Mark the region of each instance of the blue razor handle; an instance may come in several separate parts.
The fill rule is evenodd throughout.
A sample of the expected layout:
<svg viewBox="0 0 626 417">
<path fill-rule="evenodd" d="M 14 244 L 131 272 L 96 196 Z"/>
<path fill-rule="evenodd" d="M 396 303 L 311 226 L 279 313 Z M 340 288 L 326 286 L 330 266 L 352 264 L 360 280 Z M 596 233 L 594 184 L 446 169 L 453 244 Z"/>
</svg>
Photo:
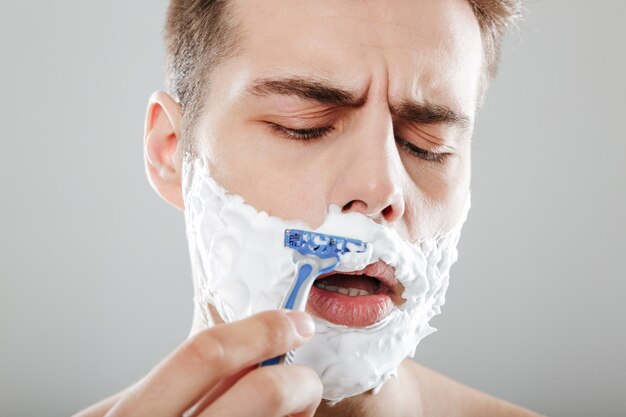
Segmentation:
<svg viewBox="0 0 626 417">
<path fill-rule="evenodd" d="M 297 267 L 294 279 L 281 307 L 285 309 L 304 311 L 312 284 L 319 275 L 334 271 L 340 260 L 339 255 L 349 252 L 360 253 L 365 252 L 367 248 L 367 243 L 360 240 L 295 229 L 286 229 L 284 236 L 284 246 L 294 250 L 293 261 Z M 272 365 L 285 363 L 290 364 L 293 358 L 293 351 L 288 353 L 262 362 L 260 366 Z"/>
</svg>

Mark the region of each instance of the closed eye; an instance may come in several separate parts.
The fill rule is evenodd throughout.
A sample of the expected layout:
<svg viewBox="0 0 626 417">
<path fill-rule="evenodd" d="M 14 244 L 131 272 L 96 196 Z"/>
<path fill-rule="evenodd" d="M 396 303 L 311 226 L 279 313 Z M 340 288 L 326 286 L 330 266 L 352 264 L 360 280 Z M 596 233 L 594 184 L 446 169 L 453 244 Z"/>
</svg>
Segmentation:
<svg viewBox="0 0 626 417">
<path fill-rule="evenodd" d="M 273 123 L 268 123 L 268 126 L 275 132 L 286 138 L 300 140 L 304 142 L 324 137 L 331 133 L 335 128 L 331 126 L 324 126 L 305 129 L 298 129 L 288 128 L 284 126 Z"/>
<path fill-rule="evenodd" d="M 398 145 L 410 154 L 418 158 L 429 162 L 440 163 L 444 163 L 449 157 L 452 153 L 444 152 L 433 152 L 425 150 L 401 138 L 396 136 L 396 141 Z"/>
<path fill-rule="evenodd" d="M 324 126 L 305 129 L 296 129 L 290 128 L 277 124 L 268 122 L 268 126 L 275 132 L 282 136 L 292 140 L 299 140 L 306 143 L 318 139 L 325 137 L 334 131 L 334 127 L 330 126 Z M 451 154 L 444 152 L 433 152 L 425 150 L 401 138 L 396 136 L 396 141 L 400 147 L 413 156 L 425 161 L 437 163 L 444 163 Z"/>
</svg>

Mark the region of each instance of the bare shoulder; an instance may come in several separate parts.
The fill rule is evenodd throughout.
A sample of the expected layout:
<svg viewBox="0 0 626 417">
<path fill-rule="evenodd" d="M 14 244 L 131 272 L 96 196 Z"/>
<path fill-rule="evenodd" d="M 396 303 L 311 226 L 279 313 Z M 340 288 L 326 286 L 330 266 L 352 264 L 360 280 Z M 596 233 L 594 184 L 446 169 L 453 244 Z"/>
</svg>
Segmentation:
<svg viewBox="0 0 626 417">
<path fill-rule="evenodd" d="M 407 368 L 413 375 L 417 381 L 422 399 L 424 415 L 431 417 L 441 416 L 470 417 L 540 417 L 541 415 L 462 384 L 442 375 L 411 360 L 406 360 Z"/>
</svg>

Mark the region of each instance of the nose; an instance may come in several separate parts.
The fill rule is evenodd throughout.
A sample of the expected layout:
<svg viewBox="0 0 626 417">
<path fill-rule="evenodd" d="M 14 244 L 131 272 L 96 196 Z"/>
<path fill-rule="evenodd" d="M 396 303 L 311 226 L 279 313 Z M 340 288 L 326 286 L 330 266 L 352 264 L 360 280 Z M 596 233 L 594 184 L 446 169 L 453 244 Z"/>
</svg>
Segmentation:
<svg viewBox="0 0 626 417">
<path fill-rule="evenodd" d="M 391 116 L 388 112 L 378 112 L 378 115 L 364 115 L 363 120 L 355 131 L 350 133 L 351 137 L 342 139 L 346 145 L 342 157 L 345 162 L 342 173 L 335 184 L 333 195 L 333 201 L 342 208 L 342 212 L 359 212 L 380 223 L 393 223 L 403 216 L 405 208 L 404 198 L 401 180 L 402 165 L 395 141 Z"/>
</svg>

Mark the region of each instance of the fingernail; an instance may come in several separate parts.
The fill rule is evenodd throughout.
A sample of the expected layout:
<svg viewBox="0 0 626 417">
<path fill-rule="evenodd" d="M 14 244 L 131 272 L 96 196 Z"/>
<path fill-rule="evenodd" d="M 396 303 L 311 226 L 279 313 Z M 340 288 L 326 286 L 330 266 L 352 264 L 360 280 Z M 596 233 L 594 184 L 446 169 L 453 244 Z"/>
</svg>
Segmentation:
<svg viewBox="0 0 626 417">
<path fill-rule="evenodd" d="M 313 320 L 309 314 L 303 312 L 297 311 L 288 311 L 286 314 L 293 324 L 298 334 L 304 338 L 308 338 L 314 334 L 315 330 L 315 325 Z"/>
</svg>

